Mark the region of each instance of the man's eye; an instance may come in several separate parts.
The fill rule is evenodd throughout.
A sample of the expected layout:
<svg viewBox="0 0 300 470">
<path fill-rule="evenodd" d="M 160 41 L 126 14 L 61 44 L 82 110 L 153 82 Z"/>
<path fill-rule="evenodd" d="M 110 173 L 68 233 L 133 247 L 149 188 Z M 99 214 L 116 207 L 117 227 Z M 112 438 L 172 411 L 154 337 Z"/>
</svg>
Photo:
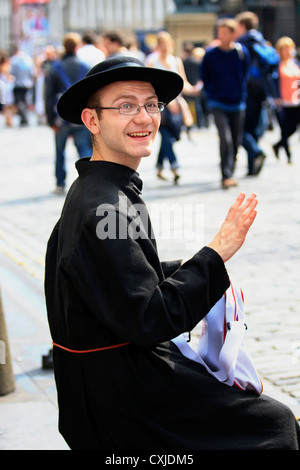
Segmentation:
<svg viewBox="0 0 300 470">
<path fill-rule="evenodd" d="M 128 110 L 132 110 L 134 107 L 134 105 L 130 103 L 125 103 L 120 106 L 122 108 L 120 109 Z"/>
<path fill-rule="evenodd" d="M 146 104 L 146 107 L 149 109 L 156 109 L 158 108 L 158 104 L 155 102 L 150 102 Z"/>
</svg>

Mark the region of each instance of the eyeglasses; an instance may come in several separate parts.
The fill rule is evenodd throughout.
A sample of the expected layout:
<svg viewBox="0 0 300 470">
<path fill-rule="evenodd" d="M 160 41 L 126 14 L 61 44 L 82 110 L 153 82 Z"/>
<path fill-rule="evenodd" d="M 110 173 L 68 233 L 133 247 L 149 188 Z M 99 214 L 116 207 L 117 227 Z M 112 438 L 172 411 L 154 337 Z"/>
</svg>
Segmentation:
<svg viewBox="0 0 300 470">
<path fill-rule="evenodd" d="M 105 107 L 97 106 L 92 109 L 106 109 L 119 110 L 120 115 L 135 115 L 139 113 L 140 109 L 144 107 L 148 114 L 149 113 L 160 113 L 164 110 L 165 106 L 166 105 L 162 102 L 150 102 L 143 105 L 141 105 L 129 103 L 125 103 L 123 104 L 119 107 Z"/>
</svg>

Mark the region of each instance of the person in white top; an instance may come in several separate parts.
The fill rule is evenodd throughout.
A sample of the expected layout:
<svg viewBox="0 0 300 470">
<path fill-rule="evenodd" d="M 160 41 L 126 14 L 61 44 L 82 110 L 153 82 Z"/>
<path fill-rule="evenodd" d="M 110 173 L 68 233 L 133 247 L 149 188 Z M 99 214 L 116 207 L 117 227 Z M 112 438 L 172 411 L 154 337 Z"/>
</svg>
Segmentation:
<svg viewBox="0 0 300 470">
<path fill-rule="evenodd" d="M 81 62 L 83 62 L 90 68 L 101 62 L 106 58 L 104 52 L 99 49 L 95 46 L 95 38 L 93 33 L 88 32 L 82 36 L 82 45 L 77 51 L 77 56 Z"/>
</svg>

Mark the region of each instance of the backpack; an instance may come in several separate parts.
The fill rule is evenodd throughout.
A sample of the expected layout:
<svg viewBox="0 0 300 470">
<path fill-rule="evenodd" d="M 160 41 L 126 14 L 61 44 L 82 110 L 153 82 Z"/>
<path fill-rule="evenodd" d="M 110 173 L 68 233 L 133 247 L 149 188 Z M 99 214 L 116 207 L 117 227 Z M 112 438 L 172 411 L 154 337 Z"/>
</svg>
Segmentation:
<svg viewBox="0 0 300 470">
<path fill-rule="evenodd" d="M 82 63 L 78 64 L 80 65 L 78 75 L 75 81 L 71 81 L 66 71 L 59 60 L 53 64 L 53 68 L 54 68 L 63 86 L 63 87 L 60 93 L 62 94 L 72 85 L 76 82 L 84 78 L 87 72 L 87 67 Z"/>
<path fill-rule="evenodd" d="M 176 141 L 180 140 L 181 128 L 182 130 L 183 122 L 183 118 L 181 113 L 175 114 L 171 112 L 168 108 L 169 107 L 165 107 L 164 111 L 162 112 L 161 119 L 161 126 L 163 126 L 167 128 L 175 140 Z"/>
<path fill-rule="evenodd" d="M 280 59 L 279 55 L 275 49 L 271 46 L 265 43 L 255 43 L 252 47 L 253 52 L 252 61 L 250 68 L 250 77 L 257 79 L 263 79 L 266 75 L 271 74 L 275 71 L 279 64 Z"/>
<path fill-rule="evenodd" d="M 75 83 L 80 80 L 84 78 L 88 70 L 85 64 L 81 63 L 79 65 L 79 69 L 78 74 L 76 80 L 72 81 L 68 75 L 65 69 L 60 61 L 55 61 L 52 66 L 61 82 L 62 86 L 60 91 L 57 96 L 57 101 L 63 93 Z M 55 114 L 56 112 L 55 124 L 59 127 L 64 123 L 67 121 L 62 120 L 59 116 L 56 109 L 56 104 L 55 106 Z"/>
</svg>

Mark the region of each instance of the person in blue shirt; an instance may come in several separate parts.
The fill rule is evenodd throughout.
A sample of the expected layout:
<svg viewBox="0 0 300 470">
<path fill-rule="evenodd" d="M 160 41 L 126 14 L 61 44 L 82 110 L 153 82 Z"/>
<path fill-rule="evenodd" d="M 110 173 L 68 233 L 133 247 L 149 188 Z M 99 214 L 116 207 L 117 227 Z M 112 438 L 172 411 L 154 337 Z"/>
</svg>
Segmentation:
<svg viewBox="0 0 300 470">
<path fill-rule="evenodd" d="M 202 79 L 208 107 L 214 118 L 219 135 L 220 147 L 222 186 L 225 189 L 237 185 L 237 181 L 233 176 L 238 148 L 242 141 L 243 129 L 245 113 L 247 92 L 247 83 L 250 61 L 249 53 L 246 48 L 239 44 L 235 44 L 236 26 L 236 22 L 232 19 L 221 19 L 217 25 L 217 39 L 214 47 L 211 47 L 207 50 L 202 62 L 200 73 Z"/>
<path fill-rule="evenodd" d="M 261 32 L 257 30 L 259 22 L 258 16 L 254 12 L 246 11 L 238 14 L 235 18 L 237 22 L 237 42 L 247 48 L 250 56 L 250 70 L 247 91 L 246 112 L 243 139 L 243 144 L 248 156 L 248 176 L 257 176 L 260 172 L 264 163 L 266 156 L 259 144 L 259 140 L 264 133 L 265 127 L 262 123 L 264 115 L 264 105 L 269 103 L 269 106 L 276 107 L 279 98 L 278 79 L 278 69 L 279 57 L 274 48 L 269 46 Z M 259 50 L 264 52 L 257 53 Z"/>
<path fill-rule="evenodd" d="M 72 138 L 80 158 L 91 156 L 92 152 L 92 144 L 90 134 L 83 125 L 76 125 L 61 119 L 57 112 L 57 102 L 62 93 L 78 80 L 83 79 L 89 69 L 87 65 L 78 58 L 76 53 L 82 38 L 76 33 L 70 32 L 65 35 L 63 40 L 64 52 L 60 60 L 55 61 L 52 63 L 45 80 L 45 106 L 47 121 L 54 132 L 55 136 L 55 170 L 56 186 L 52 193 L 59 195 L 64 195 L 67 175 L 66 158 L 65 152 L 68 138 Z"/>
<path fill-rule="evenodd" d="M 34 64 L 31 56 L 26 53 L 15 45 L 13 48 L 13 54 L 10 61 L 11 63 L 11 68 L 10 73 L 14 78 L 14 84 L 13 89 L 14 101 L 20 120 L 20 127 L 28 126 L 29 122 L 28 117 L 28 97 L 30 92 L 33 88 L 34 82 L 34 72 L 35 74 Z"/>
</svg>

